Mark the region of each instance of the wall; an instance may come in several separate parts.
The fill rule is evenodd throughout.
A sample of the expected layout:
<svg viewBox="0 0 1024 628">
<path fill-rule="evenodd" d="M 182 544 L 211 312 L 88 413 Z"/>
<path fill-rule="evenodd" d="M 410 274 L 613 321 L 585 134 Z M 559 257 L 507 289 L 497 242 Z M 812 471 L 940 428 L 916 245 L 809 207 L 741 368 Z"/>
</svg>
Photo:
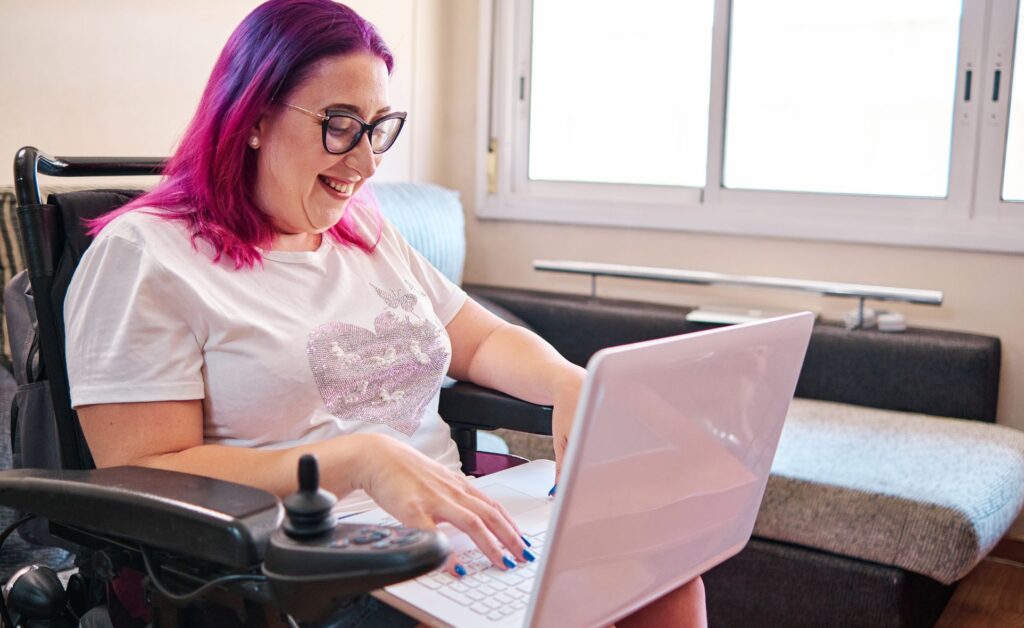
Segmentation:
<svg viewBox="0 0 1024 628">
<path fill-rule="evenodd" d="M 178 0 L 157 3 L 126 0 L 4 0 L 0 7 L 0 74 L 5 88 L 0 107 L 0 186 L 10 186 L 14 178 L 10 167 L 17 148 L 31 144 L 53 155 L 101 155 L 162 156 L 170 153 L 191 118 L 216 57 L 234 28 L 259 2 L 255 0 Z M 353 0 L 350 4 L 378 26 L 399 59 L 392 77 L 391 96 L 394 109 L 412 110 L 416 65 L 437 68 L 431 49 L 416 50 L 415 18 L 418 11 L 417 0 Z M 383 179 L 406 180 L 412 177 L 414 150 L 433 145 L 417 137 L 433 128 L 430 124 L 419 124 L 414 113 L 405 138 L 390 153 L 378 175 Z"/>
</svg>

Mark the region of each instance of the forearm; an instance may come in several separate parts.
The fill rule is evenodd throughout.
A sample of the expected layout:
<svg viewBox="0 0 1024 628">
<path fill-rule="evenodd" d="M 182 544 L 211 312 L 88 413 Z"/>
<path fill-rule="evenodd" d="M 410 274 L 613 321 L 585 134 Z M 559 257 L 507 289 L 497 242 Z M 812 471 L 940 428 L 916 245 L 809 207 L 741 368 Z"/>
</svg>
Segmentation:
<svg viewBox="0 0 1024 628">
<path fill-rule="evenodd" d="M 317 455 L 322 487 L 340 496 L 362 487 L 358 471 L 362 465 L 358 462 L 359 456 L 369 448 L 362 435 L 350 435 L 317 443 L 279 450 L 262 450 L 219 445 L 199 445 L 179 451 L 141 457 L 132 461 L 133 465 L 176 471 L 215 478 L 255 487 L 282 497 L 297 490 L 298 459 L 306 453 Z"/>
<path fill-rule="evenodd" d="M 578 389 L 585 375 L 584 369 L 567 361 L 551 345 L 534 333 L 519 326 L 503 323 L 490 332 L 478 346 L 464 374 L 471 381 L 482 386 L 496 389 L 532 403 L 547 405 L 553 404 L 560 391 L 569 388 Z"/>
</svg>

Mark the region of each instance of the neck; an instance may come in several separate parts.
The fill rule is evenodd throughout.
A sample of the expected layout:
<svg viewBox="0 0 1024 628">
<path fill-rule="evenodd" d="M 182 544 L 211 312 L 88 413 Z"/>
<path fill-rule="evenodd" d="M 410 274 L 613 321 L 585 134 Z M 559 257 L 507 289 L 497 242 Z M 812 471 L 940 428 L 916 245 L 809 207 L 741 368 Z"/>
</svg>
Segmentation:
<svg viewBox="0 0 1024 628">
<path fill-rule="evenodd" d="M 322 234 L 314 234 L 302 232 L 293 234 L 283 233 L 277 233 L 271 245 L 270 250 L 294 252 L 302 252 L 315 251 L 320 247 L 323 236 Z"/>
</svg>

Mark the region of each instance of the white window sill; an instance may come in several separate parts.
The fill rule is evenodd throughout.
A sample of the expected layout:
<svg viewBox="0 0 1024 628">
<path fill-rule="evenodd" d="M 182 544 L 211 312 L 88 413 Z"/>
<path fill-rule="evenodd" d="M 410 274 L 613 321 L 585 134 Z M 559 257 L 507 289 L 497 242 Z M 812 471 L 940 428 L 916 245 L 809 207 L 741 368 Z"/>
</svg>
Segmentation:
<svg viewBox="0 0 1024 628">
<path fill-rule="evenodd" d="M 713 206 L 613 201 L 602 201 L 514 196 L 489 196 L 478 202 L 476 213 L 480 219 L 489 219 L 646 229 L 659 229 L 746 236 L 759 236 L 1006 253 L 1024 254 L 1024 204 L 1018 209 L 1014 204 L 1000 216 L 983 216 L 971 218 L 945 215 L 941 212 L 915 210 L 896 213 L 872 208 L 868 198 L 861 209 L 817 207 L 772 207 L 717 204 Z"/>
</svg>

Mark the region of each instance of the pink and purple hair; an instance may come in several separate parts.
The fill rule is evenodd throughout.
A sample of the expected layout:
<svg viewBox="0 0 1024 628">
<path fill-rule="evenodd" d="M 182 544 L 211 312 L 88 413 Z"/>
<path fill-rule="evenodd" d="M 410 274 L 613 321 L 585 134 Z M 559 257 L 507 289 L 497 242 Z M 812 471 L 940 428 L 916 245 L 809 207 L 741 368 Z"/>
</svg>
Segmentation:
<svg viewBox="0 0 1024 628">
<path fill-rule="evenodd" d="M 329 0 L 269 0 L 252 11 L 233 32 L 215 64 L 194 117 L 164 171 L 164 179 L 151 191 L 119 209 L 90 222 L 90 232 L 94 235 L 119 215 L 141 208 L 151 209 L 165 218 L 186 222 L 194 240 L 199 237 L 211 244 L 216 252 L 215 262 L 225 255 L 239 268 L 254 267 L 263 261 L 257 247 L 271 242 L 275 233 L 270 219 L 259 207 L 254 196 L 257 163 L 255 151 L 248 149 L 247 140 L 260 117 L 278 100 L 282 100 L 308 77 L 317 62 L 325 58 L 366 51 L 384 60 L 389 73 L 393 70 L 394 57 L 374 26 L 348 7 Z M 328 232 L 336 239 L 371 253 L 380 237 L 380 217 L 367 186 L 349 203 L 372 211 L 378 233 L 372 241 L 358 234 L 349 211 Z"/>
</svg>

